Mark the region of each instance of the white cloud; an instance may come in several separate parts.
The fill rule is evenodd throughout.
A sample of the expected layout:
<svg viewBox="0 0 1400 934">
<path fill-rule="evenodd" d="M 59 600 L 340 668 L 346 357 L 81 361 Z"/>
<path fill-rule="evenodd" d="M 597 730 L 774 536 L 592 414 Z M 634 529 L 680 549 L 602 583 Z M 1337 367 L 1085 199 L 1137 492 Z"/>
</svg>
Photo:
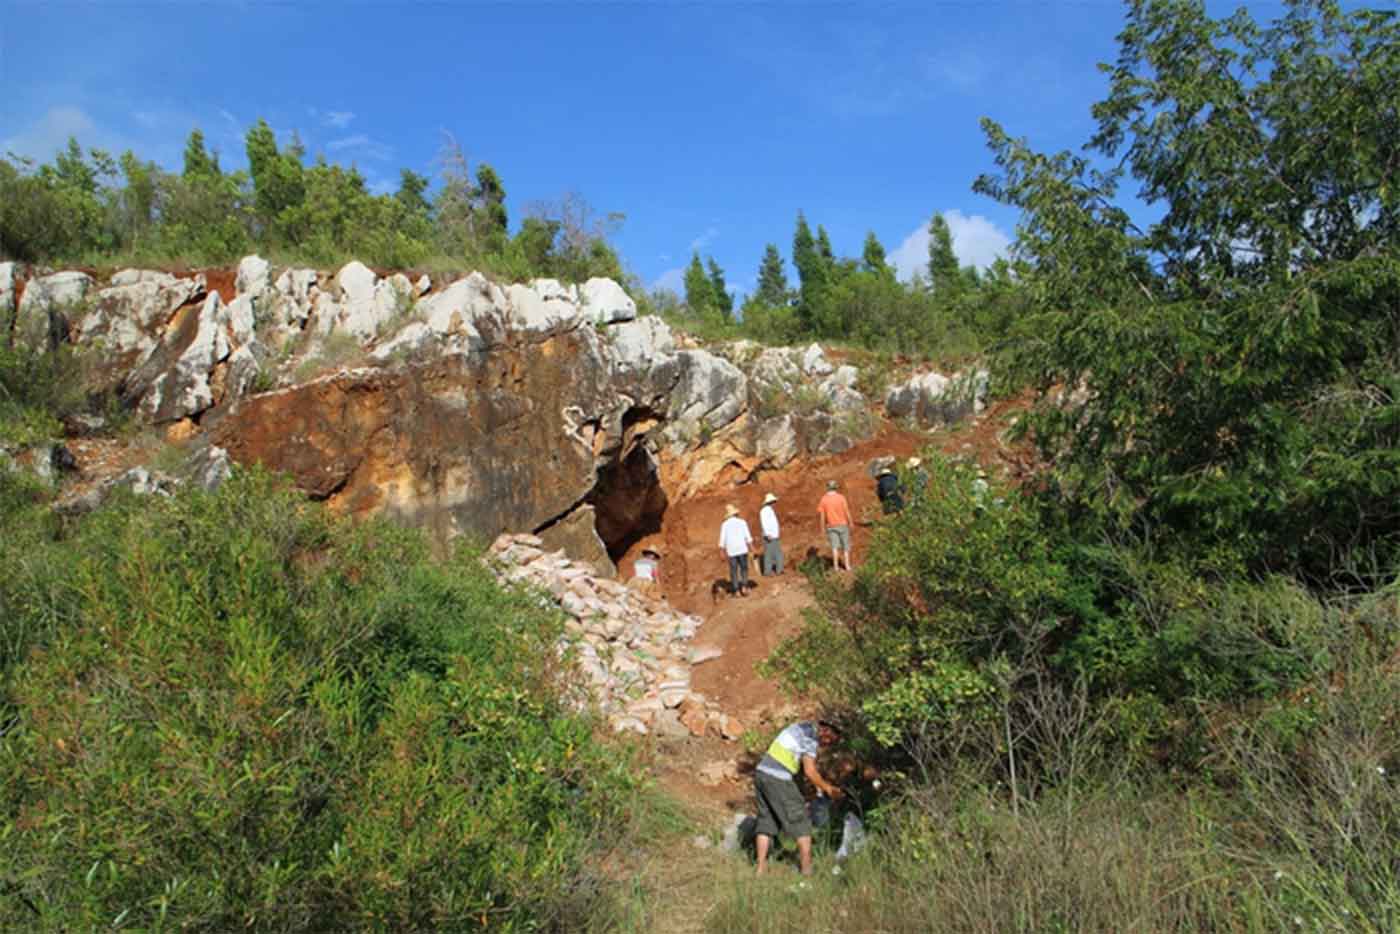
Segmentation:
<svg viewBox="0 0 1400 934">
<path fill-rule="evenodd" d="M 651 292 L 662 289 L 671 291 L 679 295 L 684 292 L 684 270 L 680 267 L 676 267 L 667 270 L 660 274 L 650 285 Z"/>
<path fill-rule="evenodd" d="M 996 259 L 1007 255 L 1011 244 L 1011 238 L 993 223 L 981 215 L 965 215 L 960 211 L 955 209 L 942 212 L 949 227 L 953 242 L 953 247 L 961 265 L 972 265 L 983 270 Z M 901 279 L 909 280 L 915 272 L 922 272 L 927 269 L 929 236 L 926 221 L 908 235 L 889 257 Z"/>
<path fill-rule="evenodd" d="M 355 119 L 356 115 L 354 112 L 344 111 L 327 111 L 322 114 L 322 120 L 325 125 L 331 127 L 338 129 L 342 129 L 346 127 Z"/>
<path fill-rule="evenodd" d="M 51 108 L 34 124 L 27 129 L 0 142 L 0 154 L 12 152 L 17 155 L 29 157 L 41 162 L 47 162 L 61 149 L 65 147 L 69 137 L 75 137 L 86 147 L 103 145 L 109 137 L 100 131 L 95 121 L 84 111 L 76 106 L 62 105 Z"/>
<path fill-rule="evenodd" d="M 690 248 L 691 252 L 698 253 L 702 251 L 719 236 L 719 231 L 717 227 L 712 225 L 706 228 L 704 232 L 690 242 Z"/>
<path fill-rule="evenodd" d="M 374 139 L 365 134 L 356 134 L 327 142 L 325 147 L 334 153 L 344 151 L 353 154 L 359 154 L 371 159 L 386 161 L 392 158 L 393 148 L 387 144 Z"/>
</svg>

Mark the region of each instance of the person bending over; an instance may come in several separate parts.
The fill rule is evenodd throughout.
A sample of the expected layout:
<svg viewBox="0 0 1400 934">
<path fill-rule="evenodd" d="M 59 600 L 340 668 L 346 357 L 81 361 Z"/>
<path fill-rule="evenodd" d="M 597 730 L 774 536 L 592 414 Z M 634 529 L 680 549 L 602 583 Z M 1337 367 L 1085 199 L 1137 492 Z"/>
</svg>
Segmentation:
<svg viewBox="0 0 1400 934">
<path fill-rule="evenodd" d="M 765 875 L 770 847 L 780 831 L 795 839 L 799 854 L 800 872 L 809 876 L 812 871 L 812 827 L 806 803 L 795 781 L 799 768 L 817 790 L 835 800 L 842 796 L 842 790 L 828 781 L 818 771 L 816 757 L 820 749 L 832 745 L 839 737 L 839 730 L 830 722 L 809 720 L 793 723 L 778 734 L 754 770 L 754 784 L 758 807 L 756 834 L 757 874 Z"/>
</svg>

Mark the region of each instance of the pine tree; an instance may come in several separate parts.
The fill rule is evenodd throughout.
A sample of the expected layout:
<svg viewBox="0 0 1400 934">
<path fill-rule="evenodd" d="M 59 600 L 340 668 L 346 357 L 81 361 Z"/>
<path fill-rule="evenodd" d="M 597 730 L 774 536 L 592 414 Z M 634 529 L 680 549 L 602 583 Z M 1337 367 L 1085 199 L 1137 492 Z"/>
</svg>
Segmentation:
<svg viewBox="0 0 1400 934">
<path fill-rule="evenodd" d="M 829 280 L 831 272 L 835 269 L 836 259 L 829 237 L 823 226 L 819 225 L 817 229 L 817 249 Z"/>
<path fill-rule="evenodd" d="M 810 333 L 814 330 L 816 308 L 827 283 L 827 267 L 817 243 L 803 214 L 799 211 L 793 243 L 793 261 L 799 275 L 799 299 L 797 309 L 798 319 L 803 331 Z"/>
<path fill-rule="evenodd" d="M 935 212 L 929 223 L 929 251 L 928 272 L 930 285 L 935 294 L 951 295 L 959 291 L 964 283 L 953 247 L 950 228 L 942 215 Z"/>
<path fill-rule="evenodd" d="M 770 243 L 766 246 L 758 274 L 758 283 L 754 298 L 760 303 L 774 308 L 786 305 L 790 299 L 789 290 L 782 258 L 776 245 Z"/>
<path fill-rule="evenodd" d="M 287 208 L 301 205 L 305 196 L 304 170 L 300 160 L 304 148 L 295 136 L 285 152 L 279 152 L 274 133 L 265 120 L 259 119 L 258 123 L 247 132 L 245 139 L 245 146 L 254 188 L 254 206 L 265 230 L 276 230 L 278 216 Z"/>
<path fill-rule="evenodd" d="M 692 253 L 692 259 L 684 275 L 685 301 L 692 315 L 702 316 L 706 310 L 716 307 L 716 303 L 712 283 L 697 253 Z"/>
<path fill-rule="evenodd" d="M 732 320 L 733 312 L 733 295 L 727 288 L 723 271 L 713 257 L 707 257 L 707 271 L 711 289 L 711 297 L 717 310 L 722 314 L 726 321 Z"/>
<path fill-rule="evenodd" d="M 505 205 L 506 192 L 498 175 L 489 164 L 481 163 L 478 167 L 476 175 L 477 181 L 476 189 L 477 209 L 483 220 L 476 225 L 479 234 L 489 245 L 494 246 L 504 243 L 508 228 L 508 217 Z"/>
<path fill-rule="evenodd" d="M 212 157 L 207 151 L 202 131 L 195 127 L 189 135 L 184 152 L 183 165 L 183 177 L 190 179 L 200 177 L 207 177 L 219 174 L 219 169 L 216 157 Z"/>
<path fill-rule="evenodd" d="M 862 259 L 862 270 L 882 275 L 892 275 L 893 271 L 888 264 L 885 249 L 872 230 L 867 235 L 864 245 Z"/>
</svg>

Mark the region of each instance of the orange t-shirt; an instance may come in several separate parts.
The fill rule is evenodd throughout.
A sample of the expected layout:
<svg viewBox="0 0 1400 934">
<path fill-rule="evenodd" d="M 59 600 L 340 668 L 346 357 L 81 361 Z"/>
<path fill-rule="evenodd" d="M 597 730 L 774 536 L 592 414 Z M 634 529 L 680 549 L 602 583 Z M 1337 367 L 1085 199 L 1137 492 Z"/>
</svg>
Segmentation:
<svg viewBox="0 0 1400 934">
<path fill-rule="evenodd" d="M 852 525 L 847 499 L 839 492 L 833 490 L 826 492 L 819 503 L 818 512 L 822 519 L 825 527 L 844 526 L 848 527 Z"/>
</svg>

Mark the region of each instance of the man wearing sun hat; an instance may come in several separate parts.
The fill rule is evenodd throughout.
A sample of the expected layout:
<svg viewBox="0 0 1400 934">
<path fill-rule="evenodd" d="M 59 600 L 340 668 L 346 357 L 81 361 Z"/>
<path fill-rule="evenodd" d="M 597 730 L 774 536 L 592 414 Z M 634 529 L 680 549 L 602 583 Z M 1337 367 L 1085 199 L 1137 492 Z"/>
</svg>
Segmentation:
<svg viewBox="0 0 1400 934">
<path fill-rule="evenodd" d="M 927 490 L 929 479 L 927 471 L 923 469 L 921 457 L 913 456 L 908 459 L 906 466 L 910 475 L 910 489 L 911 499 L 918 500 Z"/>
<path fill-rule="evenodd" d="M 761 531 L 764 547 L 761 564 L 761 573 L 765 576 L 782 574 L 784 563 L 780 540 L 780 527 L 774 504 L 778 501 L 778 497 L 770 491 L 765 497 L 759 514 Z"/>
<path fill-rule="evenodd" d="M 728 559 L 730 578 L 731 595 L 745 595 L 748 584 L 748 556 L 752 543 L 752 537 L 746 521 L 740 517 L 738 507 L 729 503 L 726 507 L 726 518 L 720 529 L 719 547 Z"/>
</svg>

